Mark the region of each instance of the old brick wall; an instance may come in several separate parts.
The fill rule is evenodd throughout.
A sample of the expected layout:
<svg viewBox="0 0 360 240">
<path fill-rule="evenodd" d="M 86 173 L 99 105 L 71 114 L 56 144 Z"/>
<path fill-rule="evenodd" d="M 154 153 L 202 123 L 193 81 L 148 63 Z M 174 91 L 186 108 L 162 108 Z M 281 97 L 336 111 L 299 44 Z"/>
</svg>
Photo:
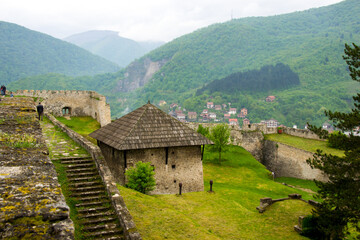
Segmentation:
<svg viewBox="0 0 360 240">
<path fill-rule="evenodd" d="M 42 103 L 44 105 L 45 111 L 47 111 L 55 116 L 63 116 L 63 109 L 67 107 L 71 109 L 71 116 L 91 116 L 99 122 L 101 126 L 105 126 L 107 124 L 111 122 L 111 117 L 110 106 L 106 102 L 106 97 L 93 91 L 78 91 L 62 90 L 58 91 L 46 90 L 19 90 L 14 94 L 18 96 L 23 96 L 38 97 L 36 104 L 37 105 L 40 100 L 43 100 Z"/>
</svg>

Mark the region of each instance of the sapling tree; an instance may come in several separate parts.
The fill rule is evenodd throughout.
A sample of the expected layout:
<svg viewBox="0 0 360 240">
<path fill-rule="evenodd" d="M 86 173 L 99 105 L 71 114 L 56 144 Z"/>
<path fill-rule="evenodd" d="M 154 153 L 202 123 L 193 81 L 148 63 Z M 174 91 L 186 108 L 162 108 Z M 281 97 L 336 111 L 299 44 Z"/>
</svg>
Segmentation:
<svg viewBox="0 0 360 240">
<path fill-rule="evenodd" d="M 219 124 L 210 130 L 210 138 L 213 142 L 214 143 L 213 147 L 218 151 L 219 155 L 219 163 L 221 163 L 221 153 L 225 150 L 227 146 L 230 142 L 230 129 L 228 125 L 226 124 Z"/>
<path fill-rule="evenodd" d="M 351 132 L 350 136 L 342 143 L 346 153 L 342 157 L 325 154 L 318 150 L 313 159 L 307 160 L 311 167 L 320 170 L 328 176 L 329 181 L 325 182 L 315 181 L 319 188 L 318 195 L 323 201 L 313 210 L 313 215 L 316 219 L 316 226 L 319 232 L 323 235 L 323 239 L 343 239 L 347 233 L 349 224 L 352 224 L 356 229 L 358 239 L 360 239 L 360 227 L 359 223 L 360 217 L 360 136 L 358 136 L 359 130 L 356 130 L 354 135 L 354 129 L 360 126 L 360 93 L 353 97 L 355 102 L 352 111 L 348 113 L 325 111 L 325 113 L 338 129 Z M 345 44 L 345 56 L 343 57 L 349 67 L 350 75 L 353 80 L 360 82 L 360 47 L 355 44 L 352 46 Z M 310 125 L 309 129 L 320 134 L 323 137 L 329 137 L 319 128 Z"/>
</svg>

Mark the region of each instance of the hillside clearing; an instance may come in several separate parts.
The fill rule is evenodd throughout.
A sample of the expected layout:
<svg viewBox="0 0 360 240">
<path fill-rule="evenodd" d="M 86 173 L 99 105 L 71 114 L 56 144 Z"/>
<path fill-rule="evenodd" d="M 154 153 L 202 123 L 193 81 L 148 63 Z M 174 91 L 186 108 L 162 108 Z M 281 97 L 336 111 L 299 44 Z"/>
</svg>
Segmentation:
<svg viewBox="0 0 360 240">
<path fill-rule="evenodd" d="M 266 213 L 260 214 L 256 209 L 262 197 L 282 198 L 292 193 L 302 194 L 304 199 L 312 198 L 311 194 L 284 186 L 271 180 L 271 174 L 245 150 L 241 147 L 231 146 L 228 152 L 224 153 L 224 160 L 221 165 L 217 164 L 217 153 L 206 150 L 204 157 L 204 170 L 205 192 L 188 193 L 181 195 L 158 195 L 150 196 L 139 193 L 121 186 L 118 187 L 143 239 L 278 239 L 307 239 L 294 232 L 293 227 L 297 224 L 298 216 L 310 214 L 311 206 L 301 201 L 294 200 L 277 203 L 267 209 Z M 210 180 L 214 181 L 213 189 L 216 193 L 208 193 Z"/>
</svg>

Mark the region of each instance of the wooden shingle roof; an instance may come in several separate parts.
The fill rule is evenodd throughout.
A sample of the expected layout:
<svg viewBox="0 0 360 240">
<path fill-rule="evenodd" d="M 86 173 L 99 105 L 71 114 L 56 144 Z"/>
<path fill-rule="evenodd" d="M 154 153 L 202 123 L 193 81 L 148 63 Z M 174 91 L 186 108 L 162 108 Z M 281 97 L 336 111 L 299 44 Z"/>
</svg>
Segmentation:
<svg viewBox="0 0 360 240">
<path fill-rule="evenodd" d="M 182 146 L 192 146 L 209 144 L 213 144 L 212 142 L 200 134 L 196 132 L 179 121 L 164 112 L 153 105 L 148 103 L 128 114 L 91 133 L 90 136 L 116 149 L 121 150 L 156 148 Z"/>
</svg>

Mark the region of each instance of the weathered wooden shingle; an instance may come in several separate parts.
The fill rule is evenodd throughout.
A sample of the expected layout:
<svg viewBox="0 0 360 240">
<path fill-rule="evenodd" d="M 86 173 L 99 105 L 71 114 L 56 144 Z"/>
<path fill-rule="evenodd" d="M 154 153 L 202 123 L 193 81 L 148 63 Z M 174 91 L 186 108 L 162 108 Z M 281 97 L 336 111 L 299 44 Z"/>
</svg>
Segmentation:
<svg viewBox="0 0 360 240">
<path fill-rule="evenodd" d="M 194 131 L 176 119 L 165 113 L 153 105 L 149 103 L 143 106 L 90 134 L 90 136 L 116 149 L 121 150 L 156 148 L 164 147 L 189 146 L 212 144 L 212 142 L 200 134 Z"/>
</svg>

